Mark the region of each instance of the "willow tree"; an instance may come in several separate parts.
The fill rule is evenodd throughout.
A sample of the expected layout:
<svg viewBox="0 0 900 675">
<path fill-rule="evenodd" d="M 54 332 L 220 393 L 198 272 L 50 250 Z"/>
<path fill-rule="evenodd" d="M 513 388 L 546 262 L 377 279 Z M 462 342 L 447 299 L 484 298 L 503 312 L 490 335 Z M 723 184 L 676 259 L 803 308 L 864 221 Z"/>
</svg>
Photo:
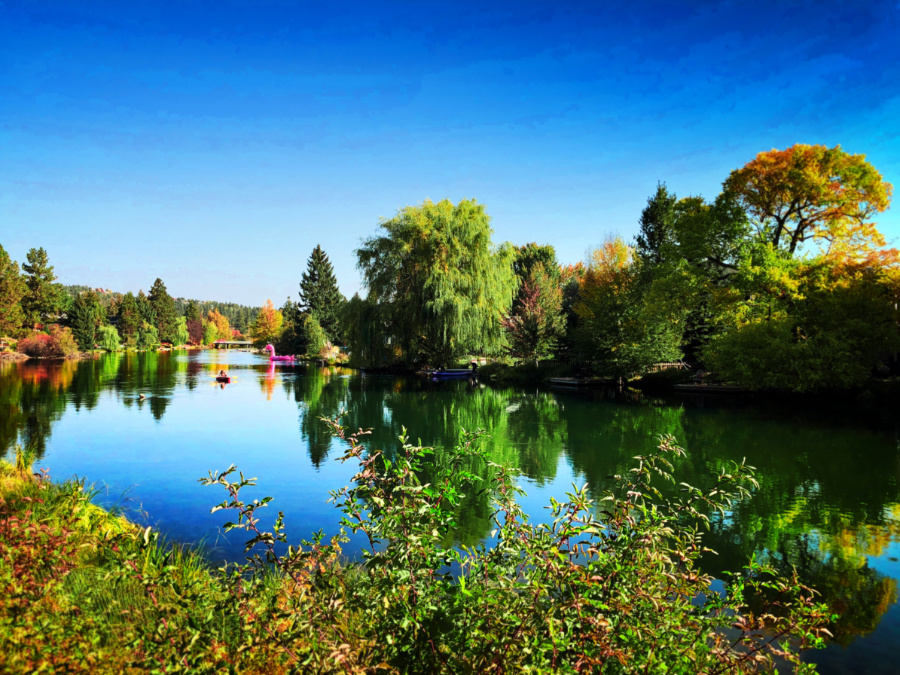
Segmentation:
<svg viewBox="0 0 900 675">
<path fill-rule="evenodd" d="M 515 252 L 510 245 L 495 247 L 491 240 L 492 231 L 485 208 L 474 200 L 463 200 L 455 205 L 447 199 L 436 203 L 426 200 L 421 205 L 405 207 L 392 218 L 380 222 L 381 235 L 367 239 L 356 253 L 371 299 L 379 306 L 390 336 L 402 350 L 404 359 L 410 363 L 448 364 L 464 353 L 483 353 L 498 350 L 502 340 L 500 321 L 511 305 L 516 286 L 512 265 Z"/>
</svg>

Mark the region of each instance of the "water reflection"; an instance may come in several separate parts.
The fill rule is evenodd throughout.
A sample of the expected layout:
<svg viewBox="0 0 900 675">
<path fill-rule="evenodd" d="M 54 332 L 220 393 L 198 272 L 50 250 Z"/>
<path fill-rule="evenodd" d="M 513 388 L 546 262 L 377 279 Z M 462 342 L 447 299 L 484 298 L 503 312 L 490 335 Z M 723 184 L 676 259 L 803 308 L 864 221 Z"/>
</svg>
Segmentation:
<svg viewBox="0 0 900 675">
<path fill-rule="evenodd" d="M 204 471 L 234 462 L 250 468 L 303 535 L 312 529 L 336 527 L 336 516 L 323 503 L 328 490 L 341 486 L 353 472 L 332 462 L 340 449 L 320 420 L 346 410 L 345 425 L 374 430 L 367 443 L 390 454 L 397 451 L 404 424 L 411 438 L 440 449 L 457 443 L 462 429 L 484 428 L 492 435 L 485 441 L 491 461 L 517 466 L 530 494 L 526 507 L 539 520 L 550 495 L 561 498 L 571 481 L 586 482 L 599 497 L 612 474 L 624 472 L 664 434 L 673 434 L 689 452 L 677 465 L 678 480 L 708 485 L 712 472 L 744 458 L 758 469 L 759 488 L 724 518 L 715 519 L 705 542 L 719 553 L 702 561 L 712 574 L 738 569 L 754 554 L 785 570 L 796 568 L 804 581 L 817 588 L 840 618 L 834 630 L 837 647 L 817 657 L 835 673 L 890 646 L 900 627 L 896 584 L 900 573 L 900 465 L 896 421 L 888 412 L 851 408 L 837 401 L 832 409 L 804 409 L 793 406 L 643 398 L 638 392 L 562 392 L 534 389 L 471 387 L 465 382 L 434 383 L 412 379 L 366 377 L 348 369 L 277 365 L 250 354 L 195 352 L 115 355 L 88 361 L 35 361 L 0 364 L 0 452 L 22 443 L 66 473 L 80 473 L 123 489 L 134 485 L 149 513 L 177 535 L 195 539 L 221 524 L 207 513 L 212 498 L 193 482 Z M 460 508 L 456 541 L 473 543 L 489 535 L 491 509 L 484 494 L 472 491 Z M 488 466 L 475 462 L 468 470 L 488 478 Z M 219 386 L 214 378 L 225 369 L 233 382 Z M 222 555 L 241 557 L 238 541 Z"/>
</svg>

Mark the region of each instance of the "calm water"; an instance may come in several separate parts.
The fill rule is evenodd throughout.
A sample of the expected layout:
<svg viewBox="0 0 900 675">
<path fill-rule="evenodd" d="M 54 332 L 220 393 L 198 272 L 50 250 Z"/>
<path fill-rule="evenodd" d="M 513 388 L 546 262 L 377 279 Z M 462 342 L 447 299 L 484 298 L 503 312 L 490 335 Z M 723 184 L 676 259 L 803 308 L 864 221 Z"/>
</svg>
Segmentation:
<svg viewBox="0 0 900 675">
<path fill-rule="evenodd" d="M 760 488 L 711 533 L 707 543 L 721 554 L 703 563 L 712 574 L 740 567 L 755 551 L 778 565 L 795 567 L 842 616 L 833 646 L 812 656 L 824 673 L 897 673 L 900 656 L 900 612 L 896 598 L 900 571 L 900 446 L 895 411 L 854 409 L 838 402 L 819 410 L 797 410 L 790 406 L 648 398 L 534 389 L 471 388 L 464 382 L 434 384 L 417 380 L 364 377 L 350 370 L 270 366 L 263 357 L 246 353 L 206 352 L 107 356 L 95 361 L 0 364 L 0 452 L 19 443 L 36 447 L 43 465 L 58 479 L 77 474 L 103 486 L 105 504 L 124 501 L 133 516 L 185 541 L 205 540 L 216 558 L 240 559 L 243 539 L 238 532 L 224 537 L 218 530 L 227 518 L 208 510 L 225 495 L 196 481 L 208 471 L 234 464 L 261 483 L 252 497 L 273 496 L 275 510 L 285 510 L 289 535 L 298 540 L 319 528 L 334 532 L 339 515 L 326 501 L 328 491 L 346 484 L 355 467 L 333 461 L 340 449 L 318 418 L 346 409 L 350 427 L 373 427 L 372 445 L 392 450 L 404 424 L 412 438 L 439 448 L 455 443 L 460 429 L 489 429 L 492 460 L 517 466 L 523 473 L 526 511 L 540 519 L 551 495 L 560 499 L 574 481 L 601 491 L 611 474 L 627 470 L 634 455 L 647 452 L 661 433 L 672 433 L 689 453 L 677 468 L 679 480 L 701 485 L 724 461 L 745 458 L 759 470 Z M 476 541 L 490 532 L 488 504 L 472 500 L 466 507 L 458 538 Z M 220 369 L 228 370 L 233 382 L 222 387 L 212 379 Z"/>
</svg>

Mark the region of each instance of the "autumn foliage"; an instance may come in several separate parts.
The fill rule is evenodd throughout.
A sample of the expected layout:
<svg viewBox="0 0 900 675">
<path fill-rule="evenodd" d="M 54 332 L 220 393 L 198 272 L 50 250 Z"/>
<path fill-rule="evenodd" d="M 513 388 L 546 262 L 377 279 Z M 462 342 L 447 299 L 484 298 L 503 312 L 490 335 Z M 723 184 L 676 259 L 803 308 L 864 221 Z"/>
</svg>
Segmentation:
<svg viewBox="0 0 900 675">
<path fill-rule="evenodd" d="M 77 352 L 77 346 L 69 329 L 54 325 L 49 328 L 49 334 L 37 333 L 18 342 L 18 351 L 32 357 L 59 358 L 71 355 Z"/>
<path fill-rule="evenodd" d="M 855 250 L 884 246 L 884 238 L 870 219 L 889 207 L 893 186 L 883 180 L 881 174 L 861 155 L 848 154 L 839 146 L 831 148 L 821 145 L 796 144 L 790 148 L 759 153 L 753 161 L 732 172 L 724 184 L 725 191 L 736 195 L 757 226 L 761 236 L 776 248 L 786 248 L 792 255 L 806 240 L 823 240 L 829 248 L 833 246 Z"/>
<path fill-rule="evenodd" d="M 254 342 L 261 346 L 268 343 L 276 342 L 280 335 L 283 323 L 283 316 L 281 312 L 275 309 L 272 300 L 268 299 L 265 305 L 261 309 L 254 322 L 251 328 L 251 332 L 254 338 Z"/>
</svg>

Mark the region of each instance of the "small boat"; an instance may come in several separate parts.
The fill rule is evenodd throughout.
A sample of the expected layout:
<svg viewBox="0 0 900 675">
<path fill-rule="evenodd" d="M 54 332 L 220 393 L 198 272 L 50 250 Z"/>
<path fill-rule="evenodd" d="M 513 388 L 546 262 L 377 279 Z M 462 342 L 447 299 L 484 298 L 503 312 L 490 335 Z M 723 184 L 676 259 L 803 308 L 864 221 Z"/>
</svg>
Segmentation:
<svg viewBox="0 0 900 675">
<path fill-rule="evenodd" d="M 228 383 L 230 383 L 231 379 L 230 377 L 226 376 L 218 376 L 215 378 L 217 382 Z"/>
<path fill-rule="evenodd" d="M 435 380 L 450 379 L 463 379 L 475 376 L 476 372 L 469 369 L 443 369 L 439 370 L 435 370 L 428 373 L 428 376 Z"/>
</svg>

